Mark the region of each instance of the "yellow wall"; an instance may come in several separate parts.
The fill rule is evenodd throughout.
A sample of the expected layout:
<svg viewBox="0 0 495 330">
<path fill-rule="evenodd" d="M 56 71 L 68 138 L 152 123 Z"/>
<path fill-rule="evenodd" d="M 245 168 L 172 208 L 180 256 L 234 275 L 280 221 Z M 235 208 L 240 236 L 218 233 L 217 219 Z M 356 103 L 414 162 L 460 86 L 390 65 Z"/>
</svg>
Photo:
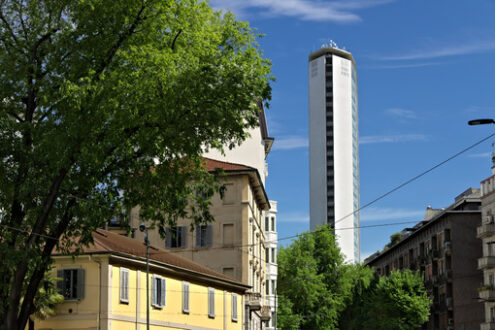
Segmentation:
<svg viewBox="0 0 495 330">
<path fill-rule="evenodd" d="M 85 268 L 85 294 L 83 299 L 79 301 L 66 301 L 56 307 L 57 315 L 44 321 L 36 320 L 35 325 L 36 329 L 96 329 L 99 323 L 101 329 L 117 329 L 128 330 L 145 329 L 146 321 L 146 272 L 139 265 L 134 266 L 130 263 L 123 265 L 114 263 L 109 265 L 107 256 L 92 258 L 81 256 L 72 261 L 70 257 L 57 258 L 55 265 L 56 269 L 71 268 Z M 208 317 L 208 285 L 195 281 L 189 280 L 189 314 L 183 313 L 182 308 L 182 293 L 183 283 L 182 279 L 165 275 L 160 268 L 153 268 L 150 272 L 150 329 L 179 329 L 183 328 L 202 329 L 242 329 L 243 315 L 243 308 L 242 295 L 237 294 L 237 322 L 232 322 L 231 305 L 232 293 L 215 287 L 215 318 Z M 151 306 L 152 275 L 162 276 L 166 282 L 166 303 L 164 307 L 158 308 Z M 129 270 L 129 302 L 120 301 L 120 268 L 125 268 Z M 101 311 L 99 305 L 100 298 L 102 303 Z M 102 273 L 100 278 L 99 270 L 101 266 Z"/>
</svg>

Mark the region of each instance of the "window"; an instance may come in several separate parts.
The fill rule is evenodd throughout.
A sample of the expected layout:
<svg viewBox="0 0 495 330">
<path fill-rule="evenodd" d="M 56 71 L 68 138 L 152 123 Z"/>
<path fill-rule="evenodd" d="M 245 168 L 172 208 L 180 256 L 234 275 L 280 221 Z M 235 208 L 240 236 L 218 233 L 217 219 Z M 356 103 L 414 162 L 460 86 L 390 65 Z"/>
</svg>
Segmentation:
<svg viewBox="0 0 495 330">
<path fill-rule="evenodd" d="M 275 231 L 275 217 L 271 217 L 271 231 Z"/>
<path fill-rule="evenodd" d="M 233 293 L 232 294 L 232 306 L 231 310 L 232 314 L 232 320 L 233 322 L 237 322 L 238 317 L 237 306 L 237 294 Z"/>
<path fill-rule="evenodd" d="M 158 276 L 153 276 L 152 279 L 152 306 L 159 308 L 164 307 L 166 303 L 166 284 L 165 279 Z"/>
<path fill-rule="evenodd" d="M 265 281 L 266 291 L 266 295 L 269 295 L 270 293 L 270 281 L 268 280 Z"/>
<path fill-rule="evenodd" d="M 275 280 L 271 280 L 271 294 L 275 294 L 276 292 Z"/>
<path fill-rule="evenodd" d="M 270 231 L 269 224 L 269 217 L 265 217 L 265 231 Z"/>
<path fill-rule="evenodd" d="M 265 250 L 265 262 L 270 262 L 270 250 L 271 249 L 267 248 Z"/>
<path fill-rule="evenodd" d="M 212 242 L 212 227 L 210 226 L 203 225 L 199 226 L 196 226 L 196 247 L 204 247 L 211 246 Z"/>
<path fill-rule="evenodd" d="M 65 269 L 57 271 L 57 277 L 62 279 L 56 283 L 59 290 L 64 297 L 65 300 L 76 300 L 84 298 L 84 269 Z"/>
<path fill-rule="evenodd" d="M 215 289 L 213 288 L 208 288 L 208 315 L 210 318 L 214 318 L 215 316 Z"/>
<path fill-rule="evenodd" d="M 271 250 L 271 262 L 274 263 L 276 262 L 275 257 L 275 253 L 276 255 L 275 250 L 277 249 L 273 248 Z"/>
<path fill-rule="evenodd" d="M 125 268 L 120 268 L 120 301 L 123 302 L 128 303 L 129 301 L 129 270 Z"/>
<path fill-rule="evenodd" d="M 183 287 L 182 306 L 183 313 L 189 314 L 189 283 L 187 282 L 183 282 Z"/>
<path fill-rule="evenodd" d="M 187 228 L 186 226 L 177 226 L 175 227 L 170 227 L 166 228 L 165 239 L 165 247 L 168 248 L 186 248 Z"/>
<path fill-rule="evenodd" d="M 233 246 L 234 242 L 234 224 L 230 223 L 231 224 L 223 224 L 223 242 L 224 246 Z"/>
</svg>

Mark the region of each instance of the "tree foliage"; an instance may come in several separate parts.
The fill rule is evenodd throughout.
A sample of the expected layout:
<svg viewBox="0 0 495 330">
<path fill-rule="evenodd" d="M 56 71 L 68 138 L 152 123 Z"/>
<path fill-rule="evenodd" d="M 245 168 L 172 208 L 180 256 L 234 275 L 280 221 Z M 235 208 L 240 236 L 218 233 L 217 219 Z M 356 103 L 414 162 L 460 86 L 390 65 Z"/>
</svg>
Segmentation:
<svg viewBox="0 0 495 330">
<path fill-rule="evenodd" d="M 290 309 L 300 320 L 299 329 L 333 329 L 337 328 L 340 313 L 345 309 L 346 302 L 351 296 L 351 290 L 353 286 L 353 280 L 352 271 L 354 266 L 344 264 L 344 259 L 335 241 L 335 237 L 331 228 L 323 225 L 313 232 L 306 232 L 300 235 L 292 244 L 285 248 L 281 248 L 278 257 L 279 268 L 278 287 L 278 294 L 285 297 L 291 305 L 283 306 L 284 299 L 279 299 L 282 303 L 281 308 Z M 289 324 L 285 319 L 292 315 L 289 313 L 280 314 L 278 319 Z"/>
<path fill-rule="evenodd" d="M 428 320 L 430 301 L 423 284 L 422 278 L 419 274 L 406 270 L 402 272 L 395 271 L 388 277 L 380 277 L 374 274 L 373 270 L 369 267 L 358 264 L 345 264 L 341 253 L 336 244 L 332 228 L 320 227 L 316 231 L 303 233 L 289 246 L 280 250 L 278 258 L 279 266 L 279 277 L 278 292 L 279 298 L 278 329 L 384 329 L 416 329 Z"/>
<path fill-rule="evenodd" d="M 76 236 L 84 245 L 91 240 L 90 232 L 125 209 L 141 204 L 141 215 L 162 226 L 178 217 L 191 217 L 197 222 L 211 220 L 207 199 L 220 188 L 202 168 L 200 156 L 204 148 L 219 148 L 223 145 L 234 146 L 246 137 L 246 129 L 257 124 L 258 110 L 253 101 L 270 97 L 270 64 L 262 56 L 252 29 L 229 13 L 223 14 L 213 11 L 206 1 L 184 0 L 103 1 L 99 0 L 41 0 L 33 1 L 1 0 L 0 5 L 0 170 L 0 320 L 8 329 L 22 329 L 26 323 L 53 249 L 67 250 Z"/>
</svg>

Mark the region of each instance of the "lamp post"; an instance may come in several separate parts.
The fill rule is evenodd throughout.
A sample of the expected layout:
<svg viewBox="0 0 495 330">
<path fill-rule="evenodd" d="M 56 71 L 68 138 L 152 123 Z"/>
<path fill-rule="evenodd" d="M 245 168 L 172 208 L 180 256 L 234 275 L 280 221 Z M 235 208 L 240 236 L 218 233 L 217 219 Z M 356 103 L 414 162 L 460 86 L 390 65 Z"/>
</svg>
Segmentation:
<svg viewBox="0 0 495 330">
<path fill-rule="evenodd" d="M 493 119 L 486 118 L 482 119 L 476 119 L 468 121 L 468 124 L 472 126 L 477 125 L 491 124 L 495 124 L 495 120 Z"/>
<path fill-rule="evenodd" d="M 146 329 L 149 330 L 150 328 L 149 306 L 150 305 L 149 298 L 149 246 L 148 231 L 147 227 L 143 224 L 140 224 L 139 229 L 140 231 L 145 233 L 146 255 L 146 315 L 146 325 L 147 323 Z"/>
</svg>

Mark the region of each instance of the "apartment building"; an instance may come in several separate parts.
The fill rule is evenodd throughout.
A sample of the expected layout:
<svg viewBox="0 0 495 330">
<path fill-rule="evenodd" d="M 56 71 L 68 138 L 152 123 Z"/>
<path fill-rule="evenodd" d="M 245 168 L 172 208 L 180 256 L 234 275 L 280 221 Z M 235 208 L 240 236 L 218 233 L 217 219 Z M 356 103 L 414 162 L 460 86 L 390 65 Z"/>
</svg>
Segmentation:
<svg viewBox="0 0 495 330">
<path fill-rule="evenodd" d="M 165 240 L 160 236 L 158 230 L 150 230 L 149 239 L 152 245 L 163 248 L 172 253 L 203 265 L 251 287 L 244 300 L 244 313 L 246 317 L 245 329 L 260 329 L 266 326 L 266 322 L 270 320 L 272 311 L 266 294 L 267 274 L 267 267 L 266 260 L 267 248 L 263 212 L 270 211 L 270 204 L 259 173 L 257 169 L 253 167 L 204 158 L 204 167 L 211 172 L 220 169 L 224 171 L 223 183 L 226 188 L 223 198 L 216 194 L 212 199 L 212 205 L 210 211 L 216 220 L 210 224 L 195 227 L 191 231 L 191 219 L 179 219 L 176 227 L 165 228 L 166 235 Z M 143 220 L 139 218 L 139 208 L 131 210 L 130 219 L 130 226 L 136 229 Z M 140 241 L 144 240 L 143 232 L 135 231 L 134 238 Z M 276 253 L 272 249 L 268 253 Z"/>
<path fill-rule="evenodd" d="M 267 303 L 271 311 L 271 319 L 265 323 L 265 329 L 276 330 L 277 328 L 276 322 L 277 304 L 277 299 L 276 295 L 277 289 L 277 278 L 278 274 L 277 257 L 278 236 L 276 227 L 277 225 L 277 201 L 270 201 L 270 208 L 268 211 L 264 211 L 264 224 L 265 242 L 266 246 L 265 251 L 266 277 L 266 282 L 265 286 Z"/>
<path fill-rule="evenodd" d="M 423 328 L 431 330 L 478 329 L 484 318 L 482 305 L 477 301 L 478 293 L 478 288 L 483 279 L 482 273 L 478 268 L 478 261 L 482 253 L 479 241 L 476 237 L 477 229 L 481 222 L 481 202 L 479 189 L 470 188 L 456 197 L 452 205 L 444 209 L 437 209 L 427 208 L 424 220 L 412 228 L 407 228 L 402 231 L 402 237 L 399 242 L 392 246 L 374 254 L 365 260 L 365 264 L 374 267 L 377 273 L 384 276 L 388 275 L 392 270 L 408 269 L 420 271 L 424 276 L 425 285 L 433 301 L 430 318 Z"/>
<path fill-rule="evenodd" d="M 479 297 L 480 301 L 484 306 L 484 321 L 480 326 L 480 330 L 488 330 L 495 329 L 495 223 L 494 219 L 495 211 L 495 154 L 492 154 L 492 160 L 493 164 L 492 169 L 492 175 L 481 182 L 482 223 L 477 230 L 477 236 L 481 239 L 483 255 L 478 261 L 478 268 L 483 271 L 483 282 L 479 289 Z"/>
<path fill-rule="evenodd" d="M 76 257 L 54 254 L 54 274 L 61 279 L 57 284 L 64 297 L 64 302 L 56 306 L 56 315 L 44 320 L 35 320 L 35 329 L 99 329 L 103 330 L 120 329 L 146 329 L 147 318 L 146 313 L 146 246 L 142 242 L 100 229 L 93 233 L 94 244 L 83 248 L 82 253 Z M 243 329 L 244 313 L 244 295 L 249 286 L 191 261 L 153 246 L 149 254 L 149 293 L 150 325 L 152 329 L 178 329 L 201 330 L 226 329 L 239 330 Z"/>
</svg>

